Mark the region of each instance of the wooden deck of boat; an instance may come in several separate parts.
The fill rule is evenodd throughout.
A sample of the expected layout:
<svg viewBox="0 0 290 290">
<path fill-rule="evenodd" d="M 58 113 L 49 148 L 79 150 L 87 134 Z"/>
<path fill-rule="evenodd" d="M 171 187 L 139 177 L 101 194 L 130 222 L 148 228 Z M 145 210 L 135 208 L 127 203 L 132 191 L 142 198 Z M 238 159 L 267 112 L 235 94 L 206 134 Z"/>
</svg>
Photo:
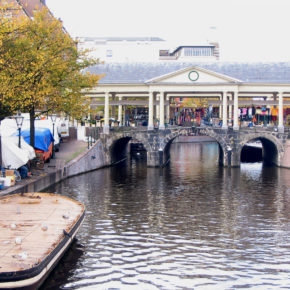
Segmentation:
<svg viewBox="0 0 290 290">
<path fill-rule="evenodd" d="M 60 195 L 40 193 L 27 193 L 23 195 L 13 195 L 0 198 L 0 272 L 13 272 L 26 270 L 36 266 L 44 260 L 64 237 L 65 234 L 70 232 L 84 212 L 84 205 L 78 202 Z"/>
</svg>

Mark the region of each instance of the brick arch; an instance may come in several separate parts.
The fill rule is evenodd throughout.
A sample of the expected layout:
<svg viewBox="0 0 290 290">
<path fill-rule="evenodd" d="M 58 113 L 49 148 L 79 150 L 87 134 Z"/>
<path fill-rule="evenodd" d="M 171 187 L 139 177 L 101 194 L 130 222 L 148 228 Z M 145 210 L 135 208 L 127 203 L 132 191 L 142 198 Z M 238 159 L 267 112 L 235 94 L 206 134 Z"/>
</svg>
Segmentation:
<svg viewBox="0 0 290 290">
<path fill-rule="evenodd" d="M 207 134 L 206 135 L 215 139 L 217 143 L 221 146 L 221 148 L 225 149 L 227 146 L 228 145 L 225 138 L 222 138 L 222 136 L 212 131 L 208 130 L 206 130 Z"/>
<path fill-rule="evenodd" d="M 142 143 L 146 151 L 150 151 L 150 144 L 148 143 L 148 139 L 143 137 L 142 135 L 137 133 L 132 133 L 134 134 L 120 134 L 114 135 L 114 138 L 109 138 L 106 143 L 107 150 L 111 153 L 113 145 L 114 147 L 116 143 L 123 139 L 128 139 L 128 142 L 132 139 L 136 140 L 141 143 Z"/>
<path fill-rule="evenodd" d="M 112 139 L 110 144 L 107 149 L 108 149 L 109 159 L 110 157 L 111 163 L 119 162 L 118 161 L 122 160 L 126 153 L 125 148 L 127 147 L 125 146 L 121 146 L 124 144 L 128 144 L 128 143 L 132 137 L 128 136 L 124 136 L 124 137 Z M 119 150 L 116 149 L 118 148 Z"/>
<path fill-rule="evenodd" d="M 144 147 L 147 152 L 150 151 L 150 145 L 148 141 L 148 138 L 146 138 L 147 136 L 145 138 L 144 134 L 137 133 L 133 133 L 132 136 L 132 138 L 143 144 Z"/>
<path fill-rule="evenodd" d="M 273 143 L 276 147 L 279 152 L 283 151 L 283 145 L 278 138 L 277 138 L 271 134 L 259 133 L 254 133 L 256 134 L 252 134 L 246 137 L 244 137 L 243 141 L 239 144 L 243 147 L 246 143 L 255 139 L 266 139 Z"/>
<path fill-rule="evenodd" d="M 168 145 L 172 144 L 173 140 L 182 135 L 182 133 L 176 132 L 172 132 L 171 134 L 166 136 L 164 139 L 164 145 L 162 149 L 165 150 L 168 146 Z"/>
<path fill-rule="evenodd" d="M 240 158 L 243 147 L 249 142 L 253 140 L 260 140 L 263 146 L 264 151 L 265 155 L 264 156 L 264 160 L 268 161 L 269 163 L 273 163 L 279 166 L 280 164 L 280 154 L 278 153 L 284 152 L 284 147 L 280 140 L 271 134 L 263 133 L 254 133 L 256 134 L 251 134 L 243 139 L 239 144 L 237 150 L 237 154 Z"/>
</svg>

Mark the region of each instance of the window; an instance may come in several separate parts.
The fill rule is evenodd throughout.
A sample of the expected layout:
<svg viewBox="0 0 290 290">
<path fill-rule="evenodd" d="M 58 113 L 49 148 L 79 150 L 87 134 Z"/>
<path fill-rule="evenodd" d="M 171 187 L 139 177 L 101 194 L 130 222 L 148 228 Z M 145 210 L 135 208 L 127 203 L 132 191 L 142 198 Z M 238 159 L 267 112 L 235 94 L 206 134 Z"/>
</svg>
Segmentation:
<svg viewBox="0 0 290 290">
<path fill-rule="evenodd" d="M 209 56 L 213 56 L 213 49 L 210 47 L 185 47 L 184 50 L 184 56 L 187 57 L 191 57 L 195 56 L 200 57 Z"/>
</svg>

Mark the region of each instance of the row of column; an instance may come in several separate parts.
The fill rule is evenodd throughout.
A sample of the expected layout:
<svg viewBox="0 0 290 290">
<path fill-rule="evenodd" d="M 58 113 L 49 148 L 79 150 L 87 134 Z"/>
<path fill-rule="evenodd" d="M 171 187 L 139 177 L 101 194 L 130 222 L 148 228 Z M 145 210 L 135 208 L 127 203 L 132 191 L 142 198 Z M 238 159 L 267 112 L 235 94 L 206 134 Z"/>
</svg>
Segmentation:
<svg viewBox="0 0 290 290">
<path fill-rule="evenodd" d="M 232 119 L 232 113 L 234 117 L 233 120 L 233 129 L 235 130 L 239 130 L 239 126 L 238 111 L 239 107 L 238 98 L 238 91 L 234 91 L 233 94 L 234 103 L 233 110 L 234 108 L 233 113 L 232 111 L 232 106 L 229 106 L 229 111 L 230 119 Z M 224 90 L 223 94 L 222 113 L 222 126 L 223 130 L 228 128 L 228 123 L 227 125 L 228 117 L 227 119 L 228 114 L 227 109 L 228 111 L 228 92 Z M 278 130 L 282 131 L 284 130 L 283 119 L 283 92 L 278 92 L 278 97 L 279 101 L 278 106 L 279 110 L 278 123 Z"/>
<path fill-rule="evenodd" d="M 233 97 L 234 104 L 233 111 L 231 106 L 229 107 L 230 119 L 233 113 L 233 130 L 239 130 L 239 126 L 238 111 L 239 107 L 238 96 L 238 91 L 234 91 L 231 96 Z M 223 91 L 222 106 L 220 106 L 220 113 L 222 112 L 222 128 L 227 130 L 228 126 L 228 91 Z M 152 91 L 149 91 L 149 100 L 148 104 L 149 108 L 148 117 L 148 130 L 152 130 L 154 127 L 154 95 Z M 159 106 L 157 107 L 159 111 L 159 129 L 163 130 L 165 127 L 164 94 L 163 90 L 159 94 Z M 105 92 L 105 98 L 104 121 L 104 133 L 109 133 L 109 92 Z M 282 131 L 284 130 L 283 121 L 283 93 L 278 91 L 279 104 L 278 102 L 279 112 L 279 118 L 278 129 Z M 118 121 L 121 122 L 122 117 L 122 105 L 119 105 L 118 110 Z M 169 105 L 165 114 L 169 115 Z M 121 101 L 122 99 L 120 96 L 119 98 Z"/>
<path fill-rule="evenodd" d="M 159 117 L 159 129 L 163 130 L 164 128 L 165 130 L 165 111 L 164 92 L 161 91 L 159 94 L 159 104 L 160 105 L 156 106 L 158 111 L 157 114 Z M 148 105 L 149 109 L 148 116 L 148 130 L 153 130 L 154 128 L 154 96 L 152 91 L 150 91 L 149 94 L 149 101 Z M 103 132 L 105 133 L 109 133 L 109 99 L 110 95 L 109 92 L 105 92 L 105 100 L 104 117 L 104 121 Z M 118 105 L 118 120 L 121 124 L 122 116 L 122 105 Z M 169 116 L 169 106 L 166 106 L 166 115 Z M 122 97 L 119 97 L 119 100 L 122 100 Z"/>
</svg>

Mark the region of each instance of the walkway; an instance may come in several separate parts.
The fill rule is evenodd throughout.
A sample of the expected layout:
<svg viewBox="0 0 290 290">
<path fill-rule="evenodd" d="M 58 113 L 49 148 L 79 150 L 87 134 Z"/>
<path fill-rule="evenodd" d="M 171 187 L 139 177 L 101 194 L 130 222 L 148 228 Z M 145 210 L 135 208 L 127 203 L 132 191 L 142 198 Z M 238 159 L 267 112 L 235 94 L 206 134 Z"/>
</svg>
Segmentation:
<svg viewBox="0 0 290 290">
<path fill-rule="evenodd" d="M 10 193 L 21 192 L 26 188 L 31 188 L 35 183 L 42 182 L 42 178 L 55 173 L 58 171 L 63 169 L 66 164 L 78 156 L 87 149 L 87 143 L 83 141 L 73 140 L 68 140 L 62 143 L 61 144 L 59 152 L 55 152 L 55 158 L 50 160 L 50 162 L 45 164 L 44 170 L 35 170 L 37 169 L 32 170 L 32 176 L 22 180 L 18 182 L 16 182 L 15 186 L 9 187 L 4 189 L 0 191 L 0 196 L 10 194 Z"/>
</svg>

